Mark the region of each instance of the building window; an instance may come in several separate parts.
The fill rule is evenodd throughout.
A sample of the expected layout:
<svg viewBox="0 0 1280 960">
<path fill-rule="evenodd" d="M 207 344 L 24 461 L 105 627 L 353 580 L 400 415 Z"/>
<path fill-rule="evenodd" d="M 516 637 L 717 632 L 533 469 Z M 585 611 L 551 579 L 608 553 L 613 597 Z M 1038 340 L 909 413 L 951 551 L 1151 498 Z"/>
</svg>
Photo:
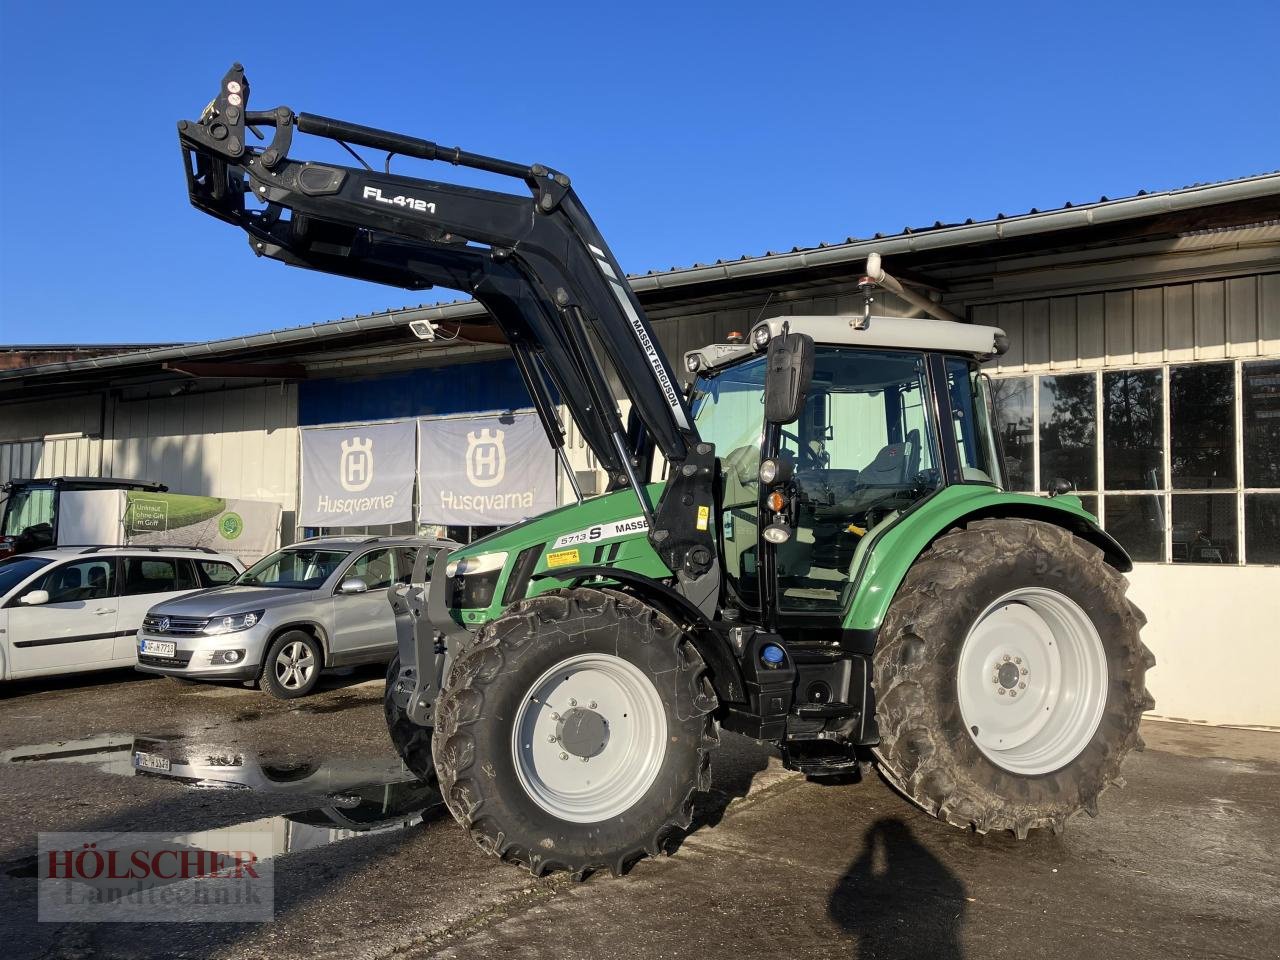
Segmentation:
<svg viewBox="0 0 1280 960">
<path fill-rule="evenodd" d="M 1039 377 L 1039 486 L 1043 492 L 1057 478 L 1067 479 L 1079 492 L 1096 490 L 1096 374 L 1080 374 L 1044 376 Z"/>
<path fill-rule="evenodd" d="M 1251 493 L 1244 496 L 1246 562 L 1253 564 L 1280 564 L 1280 493 Z"/>
<path fill-rule="evenodd" d="M 1170 455 L 1173 489 L 1207 489 L 1235 487 L 1234 371 L 1231 363 L 1213 363 L 1171 367 L 1170 396 Z"/>
<path fill-rule="evenodd" d="M 1280 564 L 1280 359 L 1183 363 L 1079 373 L 1000 377 L 991 382 L 992 403 L 1011 489 L 1045 491 L 1057 476 L 1072 481 L 1084 505 L 1129 552 L 1135 561 L 1207 564 Z"/>
<path fill-rule="evenodd" d="M 991 391 L 994 416 L 1006 469 L 1008 489 L 1018 491 L 1032 491 L 1034 487 L 1034 426 L 1033 377 L 1008 377 L 991 380 Z"/>
<path fill-rule="evenodd" d="M 1164 434 L 1162 369 L 1144 370 L 1108 371 L 1103 374 L 1104 442 L 1104 489 L 1108 491 L 1149 490 L 1163 489 Z"/>
<path fill-rule="evenodd" d="M 1249 488 L 1280 488 L 1280 360 L 1243 363 L 1242 380 L 1243 407 L 1244 487 Z"/>
</svg>

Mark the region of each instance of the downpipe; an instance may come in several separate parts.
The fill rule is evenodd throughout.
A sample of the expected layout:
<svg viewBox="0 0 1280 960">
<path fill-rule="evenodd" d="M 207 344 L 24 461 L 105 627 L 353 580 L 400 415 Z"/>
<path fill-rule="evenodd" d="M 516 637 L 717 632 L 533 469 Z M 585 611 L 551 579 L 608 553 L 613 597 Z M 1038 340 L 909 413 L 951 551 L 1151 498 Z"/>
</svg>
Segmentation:
<svg viewBox="0 0 1280 960">
<path fill-rule="evenodd" d="M 939 320 L 962 323 L 966 321 L 926 295 L 907 286 L 886 271 L 882 265 L 881 255 L 874 252 L 868 255 L 865 275 L 860 282 L 860 286 L 874 285 L 888 291 L 916 308 Z"/>
</svg>

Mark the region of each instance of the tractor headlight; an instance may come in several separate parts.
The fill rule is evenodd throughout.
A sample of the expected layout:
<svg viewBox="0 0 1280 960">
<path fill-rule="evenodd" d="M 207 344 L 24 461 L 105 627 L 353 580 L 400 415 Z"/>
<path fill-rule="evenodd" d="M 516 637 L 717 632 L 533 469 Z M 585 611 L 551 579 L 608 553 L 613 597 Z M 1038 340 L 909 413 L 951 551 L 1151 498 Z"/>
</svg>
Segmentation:
<svg viewBox="0 0 1280 960">
<path fill-rule="evenodd" d="M 236 632 L 252 628 L 259 622 L 264 614 L 263 610 L 249 612 L 221 617 L 211 618 L 201 632 L 213 636 Z"/>
<path fill-rule="evenodd" d="M 751 338 L 754 348 L 758 351 L 764 350 L 768 345 L 771 336 L 771 332 L 767 323 L 758 326 L 752 331 Z"/>
<path fill-rule="evenodd" d="M 502 570 L 508 557 L 508 552 L 496 552 L 466 557 L 449 561 L 446 565 L 445 572 L 447 577 L 464 576 L 469 576 Z"/>
<path fill-rule="evenodd" d="M 765 527 L 762 534 L 765 540 L 772 544 L 778 545 L 784 543 L 789 540 L 792 534 L 792 530 L 785 524 L 780 522 L 776 522 Z"/>
<path fill-rule="evenodd" d="M 790 459 L 781 457 L 763 459 L 759 467 L 759 480 L 766 486 L 778 483 L 784 483 L 791 479 L 793 472 L 793 465 Z"/>
<path fill-rule="evenodd" d="M 450 608 L 484 609 L 492 604 L 500 575 L 506 564 L 508 552 L 494 552 L 447 561 L 445 572 L 448 579 L 446 602 Z"/>
</svg>

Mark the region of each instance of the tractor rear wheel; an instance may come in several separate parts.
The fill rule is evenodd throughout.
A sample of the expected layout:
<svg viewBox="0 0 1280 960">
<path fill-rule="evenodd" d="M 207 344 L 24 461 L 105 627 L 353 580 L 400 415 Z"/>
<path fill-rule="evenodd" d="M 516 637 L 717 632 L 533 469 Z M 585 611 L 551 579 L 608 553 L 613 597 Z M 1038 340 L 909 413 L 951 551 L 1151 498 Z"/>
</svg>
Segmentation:
<svg viewBox="0 0 1280 960">
<path fill-rule="evenodd" d="M 984 519 L 940 537 L 912 566 L 888 611 L 874 658 L 876 710 L 882 741 L 875 751 L 880 771 L 892 786 L 930 815 L 978 833 L 1009 829 L 1020 839 L 1037 826 L 1061 831 L 1069 818 L 1082 809 L 1096 816 L 1098 796 L 1119 778 L 1120 765 L 1131 749 L 1142 748 L 1138 728 L 1142 713 L 1154 705 L 1145 687 L 1145 672 L 1155 661 L 1138 636 L 1146 618 L 1125 596 L 1127 582 L 1095 546 L 1052 524 L 1022 519 Z"/>
<path fill-rule="evenodd" d="M 580 878 L 600 868 L 622 874 L 635 859 L 665 851 L 669 840 L 691 823 L 693 794 L 709 786 L 710 752 L 717 742 L 712 712 L 716 705 L 700 655 L 671 620 L 635 598 L 615 591 L 580 588 L 523 600 L 481 631 L 474 646 L 451 665 L 438 705 L 433 753 L 442 792 L 450 810 L 481 848 L 540 875 L 559 868 Z"/>
</svg>

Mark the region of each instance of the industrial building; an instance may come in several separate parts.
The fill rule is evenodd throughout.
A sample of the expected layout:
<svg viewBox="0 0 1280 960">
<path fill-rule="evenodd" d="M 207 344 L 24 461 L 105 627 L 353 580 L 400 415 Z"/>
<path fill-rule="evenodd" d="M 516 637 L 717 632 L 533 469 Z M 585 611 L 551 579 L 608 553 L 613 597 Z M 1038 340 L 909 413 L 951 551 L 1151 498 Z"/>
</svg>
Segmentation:
<svg viewBox="0 0 1280 960">
<path fill-rule="evenodd" d="M 1160 716 L 1212 723 L 1279 727 L 1280 516 L 1280 173 L 889 234 L 633 276 L 631 282 L 672 357 L 770 316 L 861 312 L 858 280 L 868 253 L 878 252 L 890 270 L 971 322 L 997 324 L 1010 335 L 1011 349 L 990 365 L 1011 488 L 1043 491 L 1055 477 L 1066 477 L 1135 559 L 1131 596 L 1150 618 L 1145 637 L 1160 661 L 1150 680 Z M 529 400 L 482 308 L 469 301 L 395 310 L 230 339 L 78 356 L 0 369 L 0 478 L 70 474 L 155 478 L 177 491 L 278 501 L 286 512 L 286 538 L 321 528 L 304 496 L 303 451 L 309 431 L 387 423 L 431 424 L 496 414 L 509 424 Z M 345 523 L 374 533 L 442 522 L 422 495 L 423 464 L 395 524 Z M 569 469 L 585 494 L 600 490 L 603 478 L 569 423 Z M 481 513 L 449 531 L 463 538 L 510 519 Z M 880 293 L 876 313 L 913 316 L 912 306 Z M 561 503 L 573 495 L 567 469 L 553 465 Z M 409 325 L 423 319 L 436 325 L 435 341 L 417 340 Z"/>
</svg>

